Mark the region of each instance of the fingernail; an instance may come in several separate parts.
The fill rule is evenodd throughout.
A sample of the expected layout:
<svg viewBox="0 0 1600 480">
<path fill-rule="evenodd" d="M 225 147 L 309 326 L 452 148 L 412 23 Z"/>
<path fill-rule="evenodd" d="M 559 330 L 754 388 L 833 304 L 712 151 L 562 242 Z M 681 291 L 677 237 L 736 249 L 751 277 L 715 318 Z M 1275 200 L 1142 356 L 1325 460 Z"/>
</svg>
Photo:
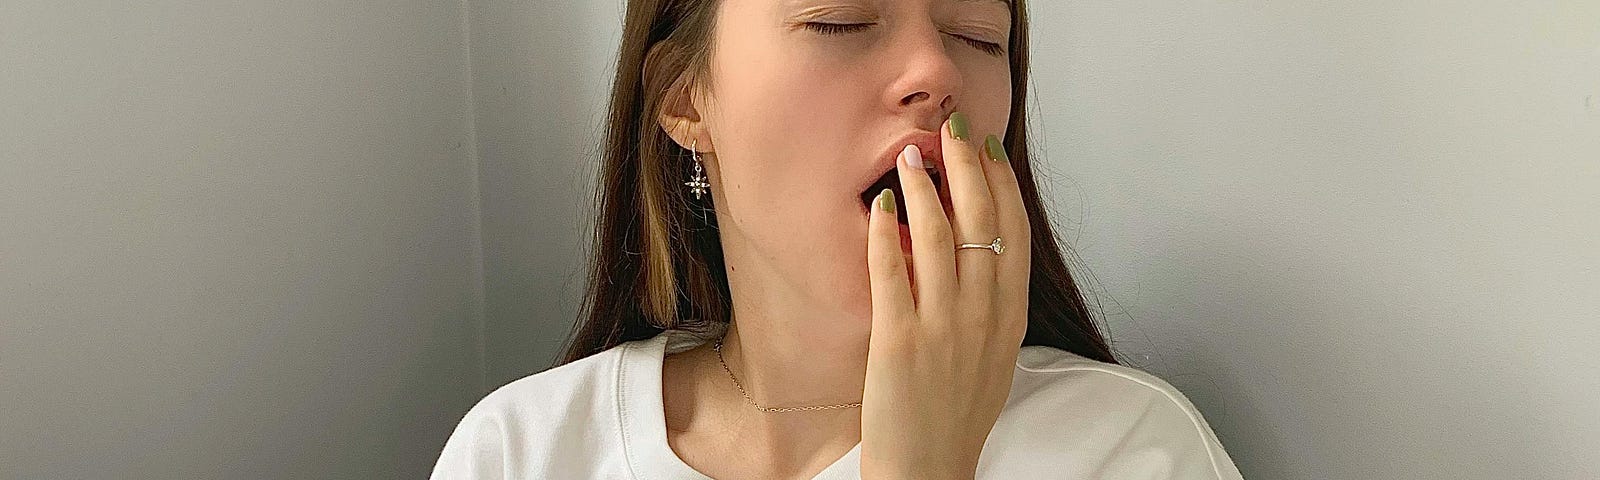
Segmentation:
<svg viewBox="0 0 1600 480">
<path fill-rule="evenodd" d="M 919 148 L 915 145 L 907 145 L 903 151 L 902 154 L 906 159 L 908 165 L 914 168 L 924 168 L 924 161 Z"/>
<path fill-rule="evenodd" d="M 986 145 L 989 155 L 993 161 L 1005 163 L 1009 161 L 1008 155 L 1000 141 L 995 135 L 991 134 L 986 138 Z"/>
<path fill-rule="evenodd" d="M 896 209 L 894 197 L 891 190 L 886 188 L 879 195 L 878 203 L 881 210 L 887 213 L 895 213 L 895 209 Z"/>
<path fill-rule="evenodd" d="M 969 132 L 969 127 L 966 116 L 960 112 L 953 112 L 949 118 L 950 127 L 953 137 L 960 140 L 966 140 Z"/>
</svg>

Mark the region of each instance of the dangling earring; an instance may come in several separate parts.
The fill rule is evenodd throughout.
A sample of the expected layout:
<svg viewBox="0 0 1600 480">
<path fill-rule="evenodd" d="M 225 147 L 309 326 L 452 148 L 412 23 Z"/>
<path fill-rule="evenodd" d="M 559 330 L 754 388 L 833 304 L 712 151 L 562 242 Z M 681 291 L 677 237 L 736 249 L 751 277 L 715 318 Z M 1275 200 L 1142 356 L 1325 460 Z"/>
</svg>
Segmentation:
<svg viewBox="0 0 1600 480">
<path fill-rule="evenodd" d="M 707 192 L 711 185 L 705 181 L 708 179 L 702 175 L 702 168 L 701 161 L 697 153 L 697 139 L 692 143 L 691 152 L 695 162 L 695 174 L 690 182 L 684 184 L 691 187 L 691 193 L 695 194 L 696 200 L 700 200 L 702 195 Z"/>
</svg>

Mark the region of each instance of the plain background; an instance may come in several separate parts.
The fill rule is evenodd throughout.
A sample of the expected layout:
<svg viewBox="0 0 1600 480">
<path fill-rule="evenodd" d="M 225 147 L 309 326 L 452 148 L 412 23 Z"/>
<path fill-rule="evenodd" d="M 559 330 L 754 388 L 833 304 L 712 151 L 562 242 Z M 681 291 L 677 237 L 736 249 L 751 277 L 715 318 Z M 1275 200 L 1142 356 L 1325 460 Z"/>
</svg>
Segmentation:
<svg viewBox="0 0 1600 480">
<path fill-rule="evenodd" d="M 300 2 L 66 2 L 0 1 L 0 478 L 423 478 L 460 415 L 489 389 L 548 367 L 577 311 L 599 132 L 621 19 L 621 1 Z M 1263 479 L 1589 479 L 1600 473 L 1600 200 L 1600 3 L 1590 1 L 1360 2 L 1035 1 L 1031 125 L 1053 217 L 1082 263 L 1076 268 L 1125 362 L 1152 370 L 1183 390 L 1205 414 L 1247 477 Z"/>
</svg>

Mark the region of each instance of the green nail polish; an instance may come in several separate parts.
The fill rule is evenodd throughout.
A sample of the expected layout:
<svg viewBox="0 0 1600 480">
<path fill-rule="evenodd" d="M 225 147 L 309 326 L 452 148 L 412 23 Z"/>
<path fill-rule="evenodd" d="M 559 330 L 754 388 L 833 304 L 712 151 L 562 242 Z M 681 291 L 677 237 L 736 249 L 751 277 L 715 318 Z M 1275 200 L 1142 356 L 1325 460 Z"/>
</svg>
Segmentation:
<svg viewBox="0 0 1600 480">
<path fill-rule="evenodd" d="M 986 145 L 989 155 L 993 161 L 1005 163 L 1010 161 L 1000 140 L 996 136 L 991 134 L 986 138 Z"/>
<path fill-rule="evenodd" d="M 969 133 L 969 127 L 966 116 L 960 112 L 953 112 L 949 118 L 951 132 L 953 137 L 960 140 L 966 140 Z"/>
<path fill-rule="evenodd" d="M 893 192 L 889 189 L 884 189 L 879 196 L 878 203 L 881 210 L 887 213 L 895 213 L 896 207 Z"/>
</svg>

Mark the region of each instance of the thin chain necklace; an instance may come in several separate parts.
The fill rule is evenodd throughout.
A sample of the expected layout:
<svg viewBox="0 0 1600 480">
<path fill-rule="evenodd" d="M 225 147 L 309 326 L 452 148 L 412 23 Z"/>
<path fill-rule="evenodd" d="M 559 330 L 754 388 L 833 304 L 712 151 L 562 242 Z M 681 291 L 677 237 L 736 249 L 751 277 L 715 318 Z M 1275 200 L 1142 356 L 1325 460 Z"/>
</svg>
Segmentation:
<svg viewBox="0 0 1600 480">
<path fill-rule="evenodd" d="M 833 409 L 844 408 L 854 408 L 859 407 L 863 404 L 859 402 L 840 404 L 793 407 L 763 407 L 756 403 L 744 389 L 725 362 L 722 353 L 722 339 L 720 338 L 716 341 L 714 349 L 717 353 L 719 361 L 734 383 L 749 404 L 762 411 L 771 413 L 780 412 Z"/>
</svg>

